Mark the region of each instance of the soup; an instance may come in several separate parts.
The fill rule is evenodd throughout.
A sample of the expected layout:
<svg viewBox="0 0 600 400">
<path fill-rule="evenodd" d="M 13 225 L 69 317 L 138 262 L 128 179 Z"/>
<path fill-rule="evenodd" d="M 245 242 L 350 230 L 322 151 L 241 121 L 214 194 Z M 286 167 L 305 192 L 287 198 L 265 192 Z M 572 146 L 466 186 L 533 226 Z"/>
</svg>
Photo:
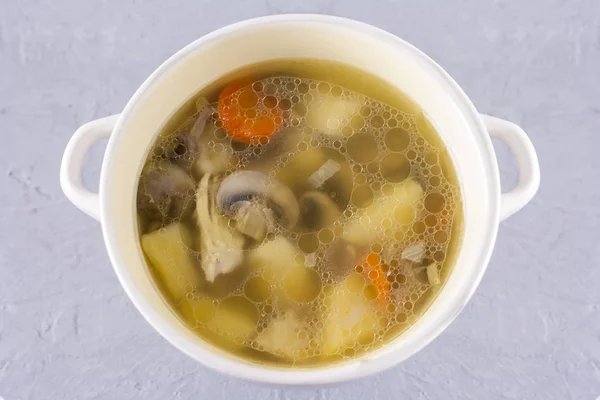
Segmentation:
<svg viewBox="0 0 600 400">
<path fill-rule="evenodd" d="M 281 366 L 314 366 L 354 358 L 382 346 L 411 326 L 433 301 L 449 275 L 460 245 L 463 220 L 460 192 L 454 168 L 442 141 L 417 105 L 400 92 L 375 77 L 344 65 L 314 60 L 284 60 L 253 65 L 229 75 L 202 90 L 170 119 L 150 150 L 139 181 L 137 208 L 141 246 L 155 283 L 174 312 L 203 339 L 232 354 L 259 363 Z"/>
</svg>

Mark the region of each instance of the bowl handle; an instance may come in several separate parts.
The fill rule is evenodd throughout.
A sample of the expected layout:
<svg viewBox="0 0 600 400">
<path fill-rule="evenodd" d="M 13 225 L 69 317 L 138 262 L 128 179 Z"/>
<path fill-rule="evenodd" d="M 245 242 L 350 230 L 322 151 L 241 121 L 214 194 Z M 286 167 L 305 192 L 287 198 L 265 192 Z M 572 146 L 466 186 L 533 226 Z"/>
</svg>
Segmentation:
<svg viewBox="0 0 600 400">
<path fill-rule="evenodd" d="M 533 197 L 539 188 L 540 180 L 540 175 L 539 164 L 536 152 L 528 136 L 520 127 L 513 123 L 502 119 L 482 114 L 483 121 L 491 137 L 499 139 L 506 143 L 514 154 L 518 164 L 519 170 L 519 181 L 515 188 L 501 195 L 500 216 L 500 221 L 504 220 L 523 208 Z"/>
<path fill-rule="evenodd" d="M 91 146 L 100 139 L 109 137 L 112 133 L 119 116 L 118 114 L 107 117 L 98 119 L 82 125 L 73 135 L 66 146 L 61 163 L 60 176 L 60 181 L 62 189 L 68 199 L 77 207 L 91 217 L 100 221 L 100 215 L 99 194 L 86 189 L 82 184 L 81 179 L 81 170 L 84 157 Z"/>
</svg>

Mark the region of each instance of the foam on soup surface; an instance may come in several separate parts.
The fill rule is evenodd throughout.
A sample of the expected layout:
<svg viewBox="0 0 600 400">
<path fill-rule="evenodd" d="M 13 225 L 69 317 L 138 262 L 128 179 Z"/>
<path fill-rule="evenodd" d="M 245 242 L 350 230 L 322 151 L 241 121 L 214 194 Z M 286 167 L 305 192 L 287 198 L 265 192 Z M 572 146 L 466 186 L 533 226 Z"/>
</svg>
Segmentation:
<svg viewBox="0 0 600 400">
<path fill-rule="evenodd" d="M 201 337 L 234 354 L 261 363 L 312 366 L 353 358 L 379 347 L 401 334 L 427 309 L 448 277 L 460 246 L 462 222 L 461 199 L 454 168 L 442 142 L 419 108 L 405 96 L 376 78 L 346 66 L 322 61 L 288 60 L 250 66 L 206 88 L 180 110 L 166 126 L 150 151 L 140 179 L 137 203 L 141 245 L 155 281 L 174 311 Z"/>
</svg>

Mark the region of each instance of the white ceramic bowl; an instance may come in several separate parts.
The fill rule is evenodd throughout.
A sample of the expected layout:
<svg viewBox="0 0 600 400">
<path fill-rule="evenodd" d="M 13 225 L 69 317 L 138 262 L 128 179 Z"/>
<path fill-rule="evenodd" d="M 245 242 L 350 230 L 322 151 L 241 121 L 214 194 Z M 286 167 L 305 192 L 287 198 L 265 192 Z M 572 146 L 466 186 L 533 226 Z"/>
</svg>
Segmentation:
<svg viewBox="0 0 600 400">
<path fill-rule="evenodd" d="M 533 197 L 539 185 L 539 167 L 534 148 L 524 132 L 512 123 L 479 114 L 467 96 L 443 69 L 416 48 L 391 34 L 363 23 L 335 17 L 312 15 L 280 15 L 247 20 L 215 31 L 186 46 L 161 65 L 138 89 L 121 114 L 89 122 L 76 131 L 66 148 L 61 168 L 61 185 L 67 197 L 81 210 L 101 222 L 105 243 L 116 273 L 123 287 L 141 314 L 168 341 L 192 358 L 218 371 L 254 381 L 296 385 L 330 383 L 354 379 L 380 371 L 406 360 L 438 336 L 460 312 L 474 292 L 486 268 L 494 246 L 499 222 L 520 209 Z M 237 358 L 205 342 L 189 330 L 169 309 L 155 287 L 145 265 L 138 239 L 135 208 L 138 178 L 146 156 L 160 130 L 178 108 L 205 86 L 227 73 L 248 64 L 281 58 L 305 58 L 333 60 L 354 66 L 378 76 L 399 88 L 419 104 L 442 137 L 451 154 L 459 176 L 464 203 L 465 222 L 464 241 L 454 269 L 436 301 L 417 323 L 391 343 L 363 357 L 344 363 L 315 368 L 278 368 L 254 364 Z M 498 167 L 489 135 L 505 141 L 515 154 L 520 170 L 520 182 L 511 192 L 501 194 Z M 81 165 L 85 153 L 94 142 L 103 137 L 110 138 L 103 161 L 99 194 L 91 192 L 81 186 Z"/>
</svg>

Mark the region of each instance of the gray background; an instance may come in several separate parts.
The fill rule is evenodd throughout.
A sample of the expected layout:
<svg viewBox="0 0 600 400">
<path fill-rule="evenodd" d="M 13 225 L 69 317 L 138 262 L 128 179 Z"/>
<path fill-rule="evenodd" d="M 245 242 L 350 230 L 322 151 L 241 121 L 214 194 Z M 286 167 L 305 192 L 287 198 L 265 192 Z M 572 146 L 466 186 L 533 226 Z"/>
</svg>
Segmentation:
<svg viewBox="0 0 600 400">
<path fill-rule="evenodd" d="M 185 399 L 189 398 L 328 399 L 595 399 L 600 393 L 600 158 L 600 0 L 419 0 L 331 0 L 71 1 L 0 0 L 0 321 L 0 395 L 7 399 Z M 481 111 L 509 119 L 525 127 L 539 153 L 542 175 L 541 189 L 530 205 L 501 225 L 493 259 L 478 291 L 463 313 L 435 342 L 407 362 L 384 373 L 349 384 L 313 389 L 287 389 L 262 386 L 219 375 L 188 359 L 165 342 L 138 314 L 116 280 L 103 245 L 99 224 L 72 207 L 61 192 L 58 180 L 59 163 L 66 142 L 78 126 L 90 120 L 120 111 L 136 88 L 161 62 L 190 41 L 214 29 L 245 18 L 283 12 L 308 12 L 336 14 L 368 22 L 407 39 L 433 57 L 459 82 Z M 497 146 L 505 189 L 515 183 L 517 174 L 512 157 L 504 146 Z M 91 187 L 97 187 L 102 145 L 94 149 L 84 176 Z"/>
</svg>

